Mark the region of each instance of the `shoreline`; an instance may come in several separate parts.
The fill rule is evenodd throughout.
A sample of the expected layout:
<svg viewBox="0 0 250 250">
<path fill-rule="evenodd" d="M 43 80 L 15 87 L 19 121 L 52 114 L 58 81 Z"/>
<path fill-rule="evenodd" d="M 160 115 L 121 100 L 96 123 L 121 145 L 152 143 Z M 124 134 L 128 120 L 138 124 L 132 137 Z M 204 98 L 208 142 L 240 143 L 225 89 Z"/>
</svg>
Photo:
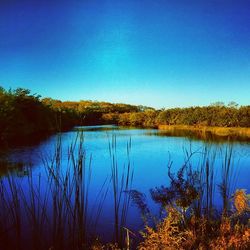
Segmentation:
<svg viewBox="0 0 250 250">
<path fill-rule="evenodd" d="M 232 136 L 233 137 L 235 136 L 250 139 L 250 128 L 244 127 L 222 127 L 204 126 L 184 125 L 158 125 L 158 129 L 163 131 L 170 132 L 192 132 L 202 134 L 209 134 L 222 137 L 228 137 Z"/>
</svg>

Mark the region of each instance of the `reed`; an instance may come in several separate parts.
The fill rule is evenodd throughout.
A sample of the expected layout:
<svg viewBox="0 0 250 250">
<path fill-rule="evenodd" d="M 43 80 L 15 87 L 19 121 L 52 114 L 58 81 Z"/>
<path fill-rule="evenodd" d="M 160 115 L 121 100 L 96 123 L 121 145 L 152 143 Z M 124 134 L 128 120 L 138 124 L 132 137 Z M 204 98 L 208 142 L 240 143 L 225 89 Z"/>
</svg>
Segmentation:
<svg viewBox="0 0 250 250">
<path fill-rule="evenodd" d="M 91 156 L 88 163 L 86 159 L 86 153 L 83 147 L 84 140 L 83 133 L 78 133 L 74 142 L 69 146 L 68 153 L 67 166 L 63 165 L 62 160 L 63 154 L 61 137 L 59 135 L 53 156 L 49 160 L 46 156 L 43 159 L 46 175 L 37 174 L 35 177 L 31 170 L 24 184 L 12 175 L 8 175 L 0 180 L 0 194 L 1 202 L 0 217 L 2 231 L 7 228 L 1 235 L 4 239 L 1 243 L 5 249 L 44 249 L 52 248 L 55 249 L 83 249 L 87 242 L 87 237 L 86 230 L 88 222 L 88 213 L 89 189 L 91 181 Z M 17 243 L 12 243 L 13 239 L 17 239 Z"/>
<path fill-rule="evenodd" d="M 138 191 L 132 189 L 134 171 L 131 156 L 132 143 L 130 138 L 126 147 L 126 159 L 123 165 L 118 157 L 116 136 L 112 136 L 109 142 L 110 174 L 101 186 L 96 198 L 96 209 L 90 209 L 90 193 L 92 174 L 92 156 L 87 157 L 84 147 L 84 133 L 80 131 L 65 153 L 61 137 L 59 136 L 52 156 L 42 156 L 45 174 L 36 174 L 32 171 L 27 171 L 28 175 L 23 179 L 10 173 L 5 177 L 0 178 L 0 249 L 89 249 L 91 242 L 89 228 L 97 226 L 102 213 L 102 208 L 109 191 L 112 192 L 114 219 L 114 226 L 113 249 L 132 248 L 129 237 L 130 231 L 126 225 L 131 198 L 141 210 L 147 227 L 143 242 L 138 248 L 152 249 L 151 241 L 156 250 L 162 244 L 161 239 L 169 239 L 168 243 L 177 248 L 196 249 L 200 246 L 207 248 L 221 245 L 225 235 L 220 234 L 221 228 L 227 225 L 225 218 L 229 220 L 231 224 L 242 216 L 249 212 L 248 197 L 244 191 L 238 190 L 234 196 L 235 211 L 231 210 L 231 199 L 237 178 L 237 166 L 231 144 L 226 150 L 211 151 L 209 144 L 193 152 L 192 145 L 184 150 L 185 155 L 184 162 L 177 172 L 172 172 L 172 162 L 170 157 L 168 165 L 168 175 L 170 179 L 170 186 L 151 189 L 151 195 L 153 199 L 167 209 L 167 216 L 153 228 L 151 220 L 154 220 L 146 203 L 146 197 Z M 214 199 L 219 187 L 223 203 L 221 214 L 216 207 Z M 244 237 L 248 237 L 248 231 L 243 223 L 241 232 Z M 230 231 L 235 239 L 240 239 L 237 235 L 237 230 L 233 227 Z M 220 170 L 215 169 L 218 164 L 218 157 L 221 161 Z M 248 240 L 241 239 L 245 244 L 249 244 Z M 193 161 L 194 157 L 199 157 L 199 161 Z M 66 163 L 62 159 L 66 157 Z M 193 239 L 193 244 L 189 239 Z"/>
<path fill-rule="evenodd" d="M 117 155 L 116 137 L 114 135 L 109 143 L 109 150 L 111 162 L 111 174 L 102 185 L 96 197 L 95 208 L 89 209 L 89 200 L 92 172 L 92 156 L 87 157 L 84 147 L 84 137 L 83 132 L 79 132 L 74 140 L 65 152 L 60 134 L 57 139 L 54 151 L 51 155 L 42 155 L 42 159 L 44 167 L 44 173 L 35 174 L 35 171 L 28 171 L 29 174 L 24 178 L 19 178 L 9 173 L 7 176 L 0 179 L 0 248 L 9 249 L 84 249 L 88 248 L 91 242 L 91 235 L 88 230 L 92 228 L 94 232 L 98 224 L 98 220 L 101 219 L 102 208 L 109 190 L 112 190 L 114 205 L 114 242 L 118 242 L 121 247 L 125 244 L 125 229 L 130 201 L 130 193 L 133 177 L 133 168 L 130 160 L 131 138 L 127 144 L 126 149 L 127 162 L 120 166 Z M 65 156 L 67 159 L 65 164 Z"/>
<path fill-rule="evenodd" d="M 125 234 L 124 227 L 125 229 L 130 199 L 130 191 L 132 188 L 133 175 L 133 171 L 130 159 L 131 143 L 131 138 L 129 141 L 126 148 L 127 164 L 124 164 L 122 168 L 118 163 L 117 152 L 117 144 L 116 137 L 112 135 L 111 141 L 109 144 L 109 151 L 111 162 L 111 178 L 113 198 L 114 210 L 114 241 L 118 242 L 119 246 L 123 246 L 125 238 Z"/>
<path fill-rule="evenodd" d="M 233 193 L 237 179 L 238 171 L 233 151 L 232 145 L 229 145 L 224 151 L 220 150 L 218 152 L 212 151 L 207 147 L 203 148 L 201 152 L 198 151 L 186 150 L 186 158 L 183 165 L 176 175 L 170 172 L 171 162 L 169 164 L 170 187 L 162 187 L 151 190 L 152 198 L 157 202 L 163 205 L 166 210 L 166 216 L 155 226 L 150 226 L 146 223 L 145 230 L 142 234 L 143 240 L 139 245 L 139 249 L 225 249 L 249 249 L 250 245 L 250 237 L 249 222 L 250 214 L 249 197 L 244 190 L 237 190 Z M 216 192 L 220 192 L 222 201 L 222 212 L 214 202 L 214 196 Z M 216 176 L 215 161 L 217 158 L 216 154 L 218 154 L 221 161 L 219 176 Z M 191 160 L 197 153 L 201 155 L 198 166 L 194 166 Z M 142 204 L 145 211 L 145 202 L 140 201 L 136 204 Z M 233 196 L 233 203 L 231 198 Z"/>
</svg>

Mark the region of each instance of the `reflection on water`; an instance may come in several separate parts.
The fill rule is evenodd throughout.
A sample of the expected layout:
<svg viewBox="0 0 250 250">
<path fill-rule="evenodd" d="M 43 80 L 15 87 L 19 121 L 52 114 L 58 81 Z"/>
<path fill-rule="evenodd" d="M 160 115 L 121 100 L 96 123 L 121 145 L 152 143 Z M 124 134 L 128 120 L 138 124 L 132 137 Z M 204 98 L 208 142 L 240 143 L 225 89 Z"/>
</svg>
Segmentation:
<svg viewBox="0 0 250 250">
<path fill-rule="evenodd" d="M 120 129 L 120 127 L 116 125 L 97 125 L 95 126 L 78 126 L 73 129 L 76 131 L 103 131 L 116 130 Z"/>
<path fill-rule="evenodd" d="M 79 155 L 75 152 L 73 158 L 72 149 L 77 149 L 78 145 L 73 143 L 78 132 L 82 130 L 84 137 L 83 143 L 84 149 L 83 159 L 87 166 L 91 166 L 91 179 L 89 180 L 88 195 L 88 214 L 89 218 L 100 218 L 89 223 L 89 233 L 94 231 L 104 239 L 111 240 L 114 232 L 114 196 L 111 184 L 112 166 L 117 166 L 119 173 L 123 173 L 124 166 L 128 165 L 128 143 L 131 139 L 131 147 L 129 155 L 129 163 L 133 169 L 133 176 L 132 189 L 144 193 L 148 201 L 150 209 L 157 215 L 159 207 L 150 199 L 149 189 L 163 185 L 167 186 L 170 183 L 167 172 L 167 166 L 170 156 L 173 163 L 172 170 L 176 172 L 183 164 L 186 154 L 185 149 L 197 152 L 192 158 L 192 164 L 195 168 L 199 163 L 202 150 L 207 143 L 199 139 L 204 138 L 186 132 L 182 132 L 178 134 L 171 134 L 154 129 L 132 129 L 122 128 L 115 126 L 92 126 L 88 127 L 76 127 L 73 131 L 67 132 L 61 134 L 61 140 L 62 144 L 60 148 L 61 159 L 55 157 L 56 146 L 58 142 L 58 136 L 53 136 L 36 146 L 17 149 L 8 153 L 8 161 L 1 163 L 1 177 L 3 183 L 7 183 L 4 177 L 8 171 L 14 179 L 17 177 L 22 179 L 20 185 L 24 187 L 23 190 L 27 190 L 30 176 L 32 173 L 34 183 L 39 183 L 42 195 L 46 190 L 48 172 L 44 165 L 59 164 L 62 168 L 64 174 L 69 173 L 74 169 L 75 163 L 71 165 Z M 250 192 L 249 174 L 250 158 L 250 145 L 246 142 L 240 142 L 234 141 L 233 144 L 235 168 L 239 174 L 235 188 L 243 188 Z M 216 151 L 215 170 L 215 179 L 217 184 L 221 181 L 219 173 L 222 159 L 221 154 L 229 144 L 228 140 L 212 141 L 213 137 L 209 137 L 209 146 L 211 151 Z M 130 204 L 126 224 L 131 231 L 137 231 L 142 228 L 142 220 L 139 212 L 136 207 Z M 115 135 L 115 151 L 110 155 L 110 144 Z M 217 205 L 221 205 L 220 195 L 218 193 L 215 197 Z M 32 164 L 32 168 L 28 167 Z"/>
<path fill-rule="evenodd" d="M 237 135 L 226 135 L 224 136 L 215 134 L 210 131 L 189 130 L 171 130 L 167 131 L 161 130 L 157 130 L 155 131 L 151 131 L 146 133 L 146 135 L 153 136 L 163 136 L 180 137 L 184 137 L 188 138 L 192 140 L 202 140 L 205 142 L 221 143 L 222 142 L 249 142 L 250 144 L 250 138 L 248 137 L 241 136 Z"/>
</svg>

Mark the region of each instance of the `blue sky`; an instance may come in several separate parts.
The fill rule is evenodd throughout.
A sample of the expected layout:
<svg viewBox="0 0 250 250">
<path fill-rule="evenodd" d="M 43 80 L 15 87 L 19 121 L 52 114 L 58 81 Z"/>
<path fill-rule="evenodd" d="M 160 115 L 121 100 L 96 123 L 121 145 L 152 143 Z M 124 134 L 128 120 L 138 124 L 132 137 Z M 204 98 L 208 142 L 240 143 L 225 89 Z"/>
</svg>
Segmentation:
<svg viewBox="0 0 250 250">
<path fill-rule="evenodd" d="M 250 1 L 236 0 L 120 0 L 74 0 L 68 1 L 16 0 L 0 0 L 0 85 L 6 88 L 24 87 L 42 95 L 63 100 L 78 100 L 85 99 L 146 105 L 159 108 L 180 106 L 207 105 L 216 101 L 235 101 L 243 106 L 250 103 Z"/>
</svg>

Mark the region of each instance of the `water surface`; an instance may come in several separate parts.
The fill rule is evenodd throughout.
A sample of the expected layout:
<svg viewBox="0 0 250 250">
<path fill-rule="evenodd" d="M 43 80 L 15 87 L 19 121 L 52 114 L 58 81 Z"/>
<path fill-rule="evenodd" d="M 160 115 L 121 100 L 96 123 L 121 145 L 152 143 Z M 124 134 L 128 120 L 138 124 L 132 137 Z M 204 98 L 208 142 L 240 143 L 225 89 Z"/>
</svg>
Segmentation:
<svg viewBox="0 0 250 250">
<path fill-rule="evenodd" d="M 177 137 L 169 136 L 155 129 L 136 129 L 122 128 L 114 126 L 90 126 L 88 127 L 76 127 L 73 131 L 61 133 L 62 147 L 62 165 L 66 167 L 68 151 L 70 145 L 75 139 L 79 131 L 83 131 L 84 139 L 84 147 L 86 151 L 86 163 L 91 165 L 92 172 L 90 185 L 89 198 L 89 209 L 88 216 L 90 219 L 95 216 L 96 207 L 99 193 L 105 183 L 105 191 L 108 187 L 107 195 L 102 207 L 102 211 L 95 232 L 99 234 L 102 238 L 110 239 L 113 232 L 114 226 L 112 187 L 110 183 L 111 169 L 111 162 L 109 148 L 112 138 L 116 137 L 116 159 L 118 164 L 118 168 L 121 174 L 124 167 L 130 162 L 134 172 L 133 177 L 132 189 L 145 193 L 149 206 L 154 214 L 158 214 L 158 207 L 150 198 L 149 190 L 152 188 L 170 184 L 167 172 L 167 167 L 170 161 L 173 161 L 172 169 L 174 173 L 182 166 L 185 158 L 186 150 L 196 152 L 192 158 L 192 163 L 195 167 L 198 163 L 201 156 L 200 152 L 207 146 L 212 152 L 216 151 L 215 170 L 217 184 L 221 182 L 220 175 L 221 163 L 223 159 L 223 152 L 230 146 L 228 141 L 217 141 L 209 142 L 183 136 Z M 22 185 L 27 185 L 27 175 L 32 171 L 33 176 L 41 176 L 46 181 L 46 173 L 44 163 L 44 159 L 51 160 L 54 153 L 58 135 L 55 135 L 35 146 L 17 148 L 8 153 L 8 161 L 18 163 L 19 165 L 11 168 L 11 174 L 14 178 L 23 179 Z M 229 143 L 233 146 L 235 174 L 237 172 L 237 183 L 235 180 L 232 188 L 243 188 L 250 192 L 250 184 L 249 180 L 250 168 L 250 144 L 247 142 L 238 142 Z M 127 227 L 134 232 L 143 227 L 143 223 L 139 211 L 131 201 L 127 221 Z M 221 206 L 221 199 L 218 191 L 215 197 L 215 203 Z M 129 157 L 127 153 L 127 145 L 131 140 L 131 147 Z M 6 169 L 1 172 L 1 177 L 5 179 Z M 25 168 L 30 165 L 32 168 Z M 47 182 L 42 182 L 44 186 Z"/>
</svg>

